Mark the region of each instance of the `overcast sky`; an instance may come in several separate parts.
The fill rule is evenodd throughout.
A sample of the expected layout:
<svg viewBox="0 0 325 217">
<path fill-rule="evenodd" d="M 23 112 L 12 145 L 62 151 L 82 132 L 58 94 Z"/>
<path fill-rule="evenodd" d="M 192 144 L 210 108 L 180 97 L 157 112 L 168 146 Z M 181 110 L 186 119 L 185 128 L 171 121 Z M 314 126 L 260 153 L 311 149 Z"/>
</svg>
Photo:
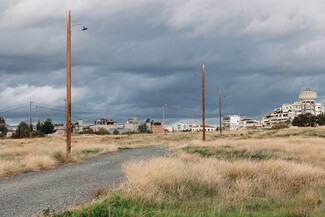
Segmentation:
<svg viewBox="0 0 325 217">
<path fill-rule="evenodd" d="M 324 75 L 325 63 L 325 1 L 319 0 L 271 0 L 176 0 L 170 1 L 160 0 L 0 0 L 0 116 L 4 116 L 7 122 L 13 124 L 29 120 L 29 102 L 32 100 L 33 122 L 35 122 L 35 106 L 38 106 L 38 119 L 52 118 L 55 123 L 64 123 L 64 100 L 66 96 L 66 32 L 67 10 L 71 10 L 71 23 L 87 26 L 89 31 L 81 31 L 82 26 L 75 25 L 72 29 L 72 121 L 82 117 L 87 124 L 102 117 L 123 122 L 129 117 L 137 117 L 141 122 L 147 118 L 162 119 L 162 105 L 167 104 L 165 111 L 166 123 L 171 124 L 179 121 L 192 122 L 192 117 L 197 123 L 201 122 L 202 97 L 201 84 L 201 73 L 202 63 L 206 68 L 206 107 L 208 124 L 217 124 L 218 90 L 222 91 L 223 99 L 223 115 L 238 114 L 239 104 L 243 115 L 257 119 L 259 113 L 266 114 L 285 103 L 297 102 L 299 92 L 309 88 L 318 93 L 318 102 L 325 104 Z"/>
</svg>

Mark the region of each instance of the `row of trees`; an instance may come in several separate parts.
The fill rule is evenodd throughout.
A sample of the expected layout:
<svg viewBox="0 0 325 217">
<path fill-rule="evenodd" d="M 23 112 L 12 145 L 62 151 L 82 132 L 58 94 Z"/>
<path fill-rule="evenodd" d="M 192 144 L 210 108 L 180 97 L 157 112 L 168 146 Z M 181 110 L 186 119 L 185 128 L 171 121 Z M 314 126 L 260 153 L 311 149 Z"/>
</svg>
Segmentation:
<svg viewBox="0 0 325 217">
<path fill-rule="evenodd" d="M 317 116 L 313 115 L 309 113 L 305 114 L 301 114 L 294 118 L 294 119 L 291 124 L 294 126 L 303 127 L 310 127 L 308 126 L 314 127 L 318 125 L 320 126 L 325 125 L 325 114 L 321 114 Z"/>
<path fill-rule="evenodd" d="M 54 132 L 54 126 L 51 119 L 49 118 L 43 122 L 38 122 L 36 126 L 36 131 L 33 131 L 32 133 L 32 137 L 42 137 L 46 135 L 44 134 L 48 134 Z M 30 129 L 26 122 L 21 122 L 18 126 L 16 132 L 12 134 L 11 138 L 26 138 L 30 136 Z M 3 117 L 0 117 L 0 137 L 3 138 L 7 136 L 8 130 L 5 120 Z"/>
</svg>

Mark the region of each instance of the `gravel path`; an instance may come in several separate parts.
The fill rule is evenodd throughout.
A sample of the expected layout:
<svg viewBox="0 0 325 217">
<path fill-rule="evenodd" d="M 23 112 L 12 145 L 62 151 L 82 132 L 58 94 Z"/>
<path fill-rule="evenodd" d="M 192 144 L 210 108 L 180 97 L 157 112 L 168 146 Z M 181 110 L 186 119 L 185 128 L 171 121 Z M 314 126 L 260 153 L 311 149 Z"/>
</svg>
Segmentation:
<svg viewBox="0 0 325 217">
<path fill-rule="evenodd" d="M 52 170 L 28 173 L 17 176 L 6 180 L 0 181 L 0 216 L 18 217 L 19 216 L 32 216 L 41 211 L 48 208 L 58 210 L 70 205 L 91 200 L 91 191 L 102 186 L 107 186 L 120 183 L 125 177 L 121 169 L 123 163 L 130 160 L 136 161 L 149 159 L 155 156 L 164 156 L 167 152 L 164 148 L 156 147 L 151 148 L 131 149 L 99 157 L 89 160 L 84 163 L 71 165 L 65 165 Z"/>
</svg>

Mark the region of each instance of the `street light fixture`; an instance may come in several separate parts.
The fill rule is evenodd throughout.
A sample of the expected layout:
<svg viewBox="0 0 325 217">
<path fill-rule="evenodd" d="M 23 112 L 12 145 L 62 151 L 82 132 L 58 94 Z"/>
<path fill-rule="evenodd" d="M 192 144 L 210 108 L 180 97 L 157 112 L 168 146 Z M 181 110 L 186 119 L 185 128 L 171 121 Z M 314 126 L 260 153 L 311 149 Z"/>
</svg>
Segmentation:
<svg viewBox="0 0 325 217">
<path fill-rule="evenodd" d="M 75 24 L 71 25 L 71 12 L 72 11 L 68 10 L 67 15 L 67 111 L 66 130 L 67 141 L 66 148 L 66 160 L 68 161 L 70 160 L 71 148 L 71 28 L 76 25 L 84 25 L 82 24 Z M 84 26 L 82 29 L 82 31 L 89 29 Z"/>
</svg>

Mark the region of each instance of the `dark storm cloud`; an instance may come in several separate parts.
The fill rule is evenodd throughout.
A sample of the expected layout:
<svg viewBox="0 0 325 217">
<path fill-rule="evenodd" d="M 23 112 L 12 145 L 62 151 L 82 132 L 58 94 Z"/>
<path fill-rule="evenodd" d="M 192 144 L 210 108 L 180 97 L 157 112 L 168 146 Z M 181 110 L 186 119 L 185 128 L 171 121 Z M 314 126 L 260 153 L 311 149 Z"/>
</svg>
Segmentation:
<svg viewBox="0 0 325 217">
<path fill-rule="evenodd" d="M 148 117 L 162 119 L 162 104 L 168 104 L 165 112 L 168 124 L 180 120 L 200 120 L 201 106 L 201 68 L 204 63 L 206 67 L 206 93 L 207 117 L 211 124 L 217 123 L 217 94 L 220 89 L 223 95 L 223 114 L 231 114 L 238 113 L 238 106 L 241 105 L 241 114 L 257 118 L 260 112 L 264 114 L 285 103 L 298 101 L 298 93 L 308 87 L 318 92 L 320 102 L 325 103 L 325 92 L 322 87 L 325 52 L 324 26 L 325 22 L 325 3 L 315 0 L 307 4 L 303 1 L 271 1 L 252 0 L 246 1 L 184 0 L 170 1 L 142 0 L 82 1 L 19 0 L 0 2 L 0 31 L 0 112 L 20 104 L 29 106 L 27 102 L 44 103 L 53 109 L 39 108 L 40 119 L 50 117 L 57 122 L 62 122 L 65 94 L 66 72 L 66 10 L 72 9 L 72 23 L 81 23 L 90 29 L 82 33 L 81 26 L 77 25 L 72 28 L 72 101 L 73 119 L 84 118 L 86 123 L 91 123 L 102 116 L 115 119 L 121 122 L 131 115 L 143 120 Z M 16 110 L 2 114 L 12 123 L 17 123 L 26 116 L 26 111 Z"/>
</svg>

